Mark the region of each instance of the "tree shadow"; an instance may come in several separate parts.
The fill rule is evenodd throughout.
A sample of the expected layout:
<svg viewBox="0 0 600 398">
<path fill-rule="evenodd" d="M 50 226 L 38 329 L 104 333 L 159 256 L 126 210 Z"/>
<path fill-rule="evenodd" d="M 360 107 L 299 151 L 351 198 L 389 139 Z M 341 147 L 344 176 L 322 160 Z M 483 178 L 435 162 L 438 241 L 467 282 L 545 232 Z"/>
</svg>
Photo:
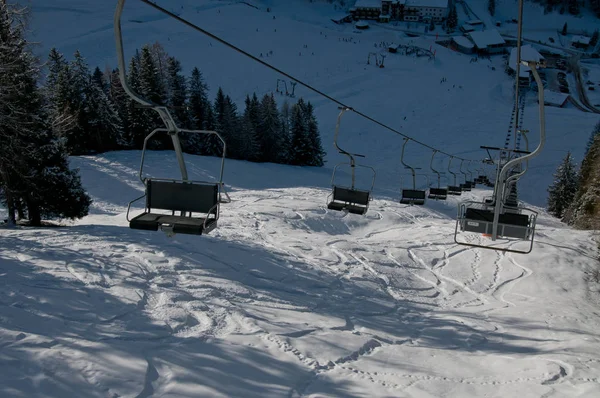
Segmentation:
<svg viewBox="0 0 600 398">
<path fill-rule="evenodd" d="M 334 362 L 348 356 L 352 362 L 360 357 L 362 345 L 374 338 L 382 344 L 397 345 L 417 338 L 420 347 L 459 351 L 507 354 L 543 353 L 539 339 L 530 335 L 531 331 L 546 326 L 532 322 L 510 321 L 513 332 L 483 331 L 458 320 L 466 314 L 441 309 L 431 312 L 431 306 L 390 296 L 378 281 L 334 273 L 323 259 L 313 258 L 320 264 L 312 264 L 281 250 L 255 244 L 212 237 L 176 236 L 169 241 L 162 233 L 132 231 L 125 227 L 80 225 L 67 229 L 38 229 L 5 236 L 2 243 L 7 250 L 0 255 L 2 277 L 2 356 L 4 362 L 13 365 L 2 377 L 3 393 L 33 395 L 43 391 L 48 395 L 69 396 L 74 390 L 95 395 L 100 388 L 110 392 L 135 391 L 142 397 L 159 392 L 188 396 L 255 396 L 279 396 L 313 378 L 317 369 L 295 352 L 294 345 L 325 332 L 337 334 L 337 338 L 321 344 L 335 344 L 358 334 L 362 339 L 355 348 L 339 345 L 347 354 L 329 358 Z M 350 380 L 326 385 L 333 396 L 352 396 Z M 474 334 L 482 337 L 477 345 L 468 343 Z M 491 322 L 502 323 L 505 319 L 489 317 Z"/>
</svg>

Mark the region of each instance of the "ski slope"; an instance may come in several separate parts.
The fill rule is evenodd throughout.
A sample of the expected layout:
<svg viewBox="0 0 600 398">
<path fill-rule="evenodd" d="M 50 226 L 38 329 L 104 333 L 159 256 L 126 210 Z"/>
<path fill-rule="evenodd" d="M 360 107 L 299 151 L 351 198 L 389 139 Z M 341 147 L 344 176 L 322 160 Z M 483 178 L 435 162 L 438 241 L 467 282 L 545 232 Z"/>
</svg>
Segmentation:
<svg viewBox="0 0 600 398">
<path fill-rule="evenodd" d="M 504 71 L 503 58 L 499 56 L 472 62 L 472 56 L 457 53 L 436 44 L 434 33 L 443 33 L 439 27 L 428 37 L 408 38 L 391 24 L 372 24 L 368 31 L 355 31 L 353 24 L 335 25 L 330 18 L 341 13 L 326 1 L 290 0 L 257 0 L 239 1 L 195 0 L 163 1 L 159 4 L 239 47 L 264 60 L 356 109 L 422 142 L 455 155 L 478 160 L 488 156 L 479 145 L 503 147 L 514 101 L 514 82 Z M 247 94 L 275 93 L 279 105 L 287 98 L 276 93 L 277 78 L 282 76 L 247 58 L 136 0 L 127 0 L 122 20 L 125 54 L 128 60 L 142 45 L 159 41 L 168 53 L 180 59 L 186 73 L 196 66 L 203 72 L 213 98 L 219 86 L 236 101 L 240 110 Z M 41 42 L 37 50 L 44 59 L 53 45 L 69 57 L 79 48 L 90 65 L 113 69 L 117 64 L 112 21 L 116 1 L 56 0 L 50 3 L 32 2 L 32 38 Z M 569 149 L 577 161 L 582 160 L 586 142 L 598 119 L 597 115 L 583 113 L 571 105 L 564 109 L 546 107 L 548 138 L 544 152 L 533 161 L 519 188 L 520 199 L 539 206 L 546 205 L 546 190 L 559 163 Z M 363 162 L 377 168 L 379 188 L 396 187 L 404 170 L 400 163 L 401 137 L 352 113 L 347 113 L 342 121 L 340 144 L 344 149 L 366 155 Z M 338 109 L 337 105 L 298 84 L 295 95 L 312 101 L 327 152 L 328 168 L 344 159 L 331 146 Z M 536 4 L 526 6 L 524 35 L 535 34 L 547 17 L 548 29 L 554 29 L 558 19 L 571 21 L 570 17 L 551 14 L 545 17 Z M 378 47 L 382 42 L 411 44 L 436 51 L 436 60 L 387 53 L 387 47 Z M 539 135 L 537 98 L 529 95 L 523 117 L 523 128 L 530 131 L 531 147 L 537 145 Z M 432 150 L 411 143 L 407 146 L 406 163 L 428 171 Z M 498 3 L 497 11 L 502 18 L 515 17 L 516 1 L 507 0 Z M 384 68 L 366 64 L 370 52 L 387 54 Z M 438 169 L 446 170 L 449 158 L 437 155 L 435 164 Z M 576 22 L 586 28 L 593 20 L 587 15 Z M 469 2 L 480 17 L 485 18 L 478 2 Z M 459 164 L 454 160 L 451 170 L 458 172 Z M 513 24 L 502 28 L 513 34 Z M 471 171 L 480 166 L 472 163 Z"/>
<path fill-rule="evenodd" d="M 378 169 L 374 199 L 365 217 L 328 211 L 326 205 L 332 168 L 341 158 L 331 147 L 337 107 L 297 85 L 296 94 L 314 102 L 328 157 L 327 167 L 313 168 L 226 161 L 225 180 L 234 202 L 223 206 L 218 229 L 203 237 L 129 230 L 125 215 L 129 201 L 141 195 L 144 187 L 137 177 L 140 151 L 71 158 L 94 202 L 89 216 L 60 228 L 0 228 L 0 396 L 15 397 L 457 397 L 597 397 L 600 393 L 599 288 L 587 276 L 598 265 L 592 232 L 572 230 L 540 210 L 534 252 L 525 256 L 457 246 L 453 239 L 458 198 L 411 207 L 398 204 L 401 185 L 400 138 L 349 113 L 343 118 L 340 146 L 366 154 L 364 161 Z M 376 25 L 359 34 L 350 25 L 336 26 L 328 18 L 338 12 L 328 4 L 302 1 L 183 1 L 162 3 L 256 55 L 274 50 L 266 60 L 366 113 L 442 150 L 476 159 L 484 156 L 478 145 L 503 145 L 512 105 L 512 81 L 502 71 L 502 59 L 470 63 L 470 57 L 436 46 L 431 38 L 407 39 L 399 32 Z M 274 92 L 278 76 L 157 13 L 137 1 L 128 0 L 123 24 L 127 57 L 144 44 L 158 40 L 189 69 L 198 65 L 214 93 L 219 85 L 241 104 L 247 92 Z M 113 1 L 59 0 L 33 3 L 32 36 L 42 41 L 39 51 L 44 56 L 52 45 L 68 55 L 79 48 L 92 66 L 116 66 L 112 27 Z M 530 164 L 529 172 L 519 185 L 521 200 L 543 206 L 553 170 L 569 148 L 580 159 L 596 117 L 571 108 L 547 108 L 548 140 L 543 154 Z M 384 70 L 365 63 L 378 42 L 408 42 L 436 50 L 436 61 L 388 54 Z M 145 171 L 151 176 L 179 178 L 173 152 L 148 152 Z M 190 180 L 216 177 L 220 160 L 187 155 Z M 427 171 L 432 152 L 409 142 L 406 162 Z M 531 130 L 530 144 L 537 145 L 537 105 L 531 96 L 525 110 L 524 128 Z M 491 191 L 477 188 L 460 198 L 480 200 Z M 437 155 L 436 168 L 445 168 L 449 159 Z M 472 241 L 485 242 L 485 237 L 473 236 Z"/>
<path fill-rule="evenodd" d="M 403 397 L 596 397 L 600 392 L 600 319 L 597 286 L 587 284 L 585 274 L 597 264 L 591 233 L 570 229 L 541 213 L 534 252 L 526 256 L 458 246 L 452 241 L 457 198 L 442 202 L 429 201 L 424 207 L 399 205 L 397 196 L 377 195 L 365 217 L 326 210 L 329 173 L 321 169 L 227 161 L 225 175 L 233 202 L 223 206 L 218 229 L 203 237 L 177 235 L 170 239 L 160 232 L 130 230 L 124 216 L 128 201 L 140 195 L 144 187 L 137 178 L 140 151 L 71 158 L 73 166 L 81 169 L 83 183 L 95 201 L 89 216 L 66 227 L 0 229 L 0 395 L 7 397 Z M 178 170 L 172 151 L 148 153 L 148 175 L 177 178 Z M 188 156 L 190 179 L 216 177 L 219 159 Z M 477 188 L 463 196 L 480 199 L 490 191 Z"/>
</svg>

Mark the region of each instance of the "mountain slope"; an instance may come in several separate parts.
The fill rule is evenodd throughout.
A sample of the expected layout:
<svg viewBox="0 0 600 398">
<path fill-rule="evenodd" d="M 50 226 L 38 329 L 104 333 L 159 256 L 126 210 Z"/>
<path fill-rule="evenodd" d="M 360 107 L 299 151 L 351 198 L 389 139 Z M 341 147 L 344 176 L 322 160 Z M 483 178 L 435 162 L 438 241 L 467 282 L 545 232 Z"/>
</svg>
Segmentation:
<svg viewBox="0 0 600 398">
<path fill-rule="evenodd" d="M 597 305 L 584 280 L 584 272 L 595 264 L 591 234 L 566 228 L 542 213 L 534 253 L 524 256 L 458 246 L 452 240 L 456 199 L 415 208 L 397 204 L 397 200 L 376 198 L 365 217 L 326 211 L 327 181 L 321 169 L 228 162 L 225 171 L 233 202 L 223 206 L 220 227 L 209 235 L 198 237 L 129 230 L 125 217 L 126 203 L 139 195 L 142 186 L 137 177 L 138 151 L 72 158 L 95 202 L 91 215 L 67 228 L 0 229 L 0 266 L 3 277 L 0 301 L 2 360 L 0 390 L 3 396 L 95 396 L 328 397 L 406 396 L 411 397 L 549 395 L 592 397 L 600 390 L 600 346 Z M 178 177 L 172 152 L 149 152 L 147 162 L 149 175 Z M 215 177 L 219 160 L 188 156 L 190 179 Z M 490 191 L 475 189 L 467 197 L 480 198 Z"/>
<path fill-rule="evenodd" d="M 368 31 L 355 33 L 352 25 L 335 26 L 328 18 L 338 12 L 329 4 L 297 0 L 286 2 L 232 2 L 204 0 L 161 4 L 238 46 L 263 59 L 351 106 L 425 143 L 453 154 L 479 160 L 486 156 L 480 145 L 503 146 L 513 102 L 513 80 L 503 72 L 502 58 L 471 62 L 471 57 L 451 51 L 434 43 L 434 37 L 408 39 L 391 25 L 374 26 Z M 256 91 L 259 96 L 275 90 L 279 75 L 175 21 L 169 19 L 141 2 L 128 0 L 123 18 L 124 39 L 127 58 L 144 44 L 160 41 L 169 53 L 179 58 L 187 71 L 196 65 L 201 69 L 214 94 L 220 85 L 242 107 L 244 95 Z M 89 2 L 81 0 L 57 0 L 50 6 L 33 3 L 33 36 L 43 43 L 39 50 L 44 55 L 52 45 L 69 55 L 79 48 L 91 65 L 114 67 L 116 62 L 112 24 L 115 2 Z M 519 191 L 523 200 L 543 206 L 552 173 L 568 147 L 578 160 L 583 156 L 585 142 L 597 119 L 596 115 L 583 113 L 574 108 L 561 109 L 546 107 L 548 141 L 544 152 L 532 162 Z M 398 191 L 402 169 L 399 160 L 402 138 L 349 112 L 342 121 L 340 145 L 345 149 L 366 154 L 364 161 L 378 170 L 377 188 L 391 194 Z M 298 85 L 295 93 L 314 103 L 330 167 L 344 159 L 331 147 L 338 106 Z M 379 43 L 400 41 L 436 50 L 436 61 L 389 53 L 383 69 L 365 63 L 370 52 L 387 52 Z M 525 110 L 523 128 L 530 130 L 531 145 L 537 145 L 538 120 L 536 99 L 530 95 Z M 431 153 L 429 149 L 411 143 L 407 148 L 406 163 L 428 170 Z M 535 14 L 526 14 L 526 30 L 529 22 L 537 28 L 540 22 Z M 437 169 L 447 169 L 448 158 L 437 155 Z M 454 162 L 452 169 L 458 173 L 458 163 Z"/>
</svg>

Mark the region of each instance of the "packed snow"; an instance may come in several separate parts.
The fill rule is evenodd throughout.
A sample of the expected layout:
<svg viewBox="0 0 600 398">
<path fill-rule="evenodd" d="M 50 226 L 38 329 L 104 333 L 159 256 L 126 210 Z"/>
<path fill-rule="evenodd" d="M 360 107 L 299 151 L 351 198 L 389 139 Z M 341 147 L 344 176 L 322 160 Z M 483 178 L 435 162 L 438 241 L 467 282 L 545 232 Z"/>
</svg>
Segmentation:
<svg viewBox="0 0 600 398">
<path fill-rule="evenodd" d="M 600 390 L 600 344 L 597 294 L 586 281 L 586 275 L 597 263 L 591 233 L 568 229 L 542 212 L 533 254 L 521 255 L 457 246 L 453 240 L 457 198 L 442 202 L 429 201 L 425 207 L 400 205 L 397 198 L 377 193 L 365 217 L 326 210 L 329 176 L 325 169 L 227 162 L 225 176 L 233 202 L 223 206 L 218 228 L 205 236 L 167 236 L 160 232 L 129 230 L 125 215 L 127 202 L 140 195 L 144 187 L 137 178 L 138 150 L 72 159 L 95 203 L 89 216 L 67 227 L 1 229 L 0 236 L 2 369 L 0 387 L 1 396 L 133 396 L 290 397 L 483 396 L 595 396 Z M 178 170 L 173 152 L 149 152 L 146 170 L 150 176 L 177 177 Z M 219 159 L 188 156 L 190 178 L 216 177 Z M 477 188 L 463 196 L 480 199 L 491 191 Z M 485 243 L 487 239 L 473 235 L 471 241 Z"/>
<path fill-rule="evenodd" d="M 223 205 L 218 229 L 203 237 L 130 230 L 125 216 L 128 202 L 144 193 L 138 174 L 140 150 L 70 158 L 94 202 L 89 216 L 56 228 L 0 228 L 0 396 L 89 397 L 438 397 L 595 397 L 600 395 L 600 319 L 598 286 L 589 275 L 598 265 L 594 233 L 570 229 L 541 210 L 551 175 L 568 148 L 580 159 L 597 116 L 571 108 L 546 108 L 548 139 L 543 155 L 533 161 L 519 186 L 519 195 L 540 212 L 533 253 L 524 255 L 460 246 L 453 241 L 458 200 L 481 200 L 492 192 L 480 187 L 446 201 L 428 201 L 424 207 L 398 204 L 403 173 L 399 159 L 402 139 L 350 113 L 342 120 L 341 146 L 368 155 L 363 161 L 377 168 L 374 198 L 365 217 L 331 211 L 326 206 L 333 166 L 344 159 L 331 146 L 337 106 L 298 86 L 295 94 L 314 102 L 329 162 L 324 168 L 297 167 L 226 160 L 225 181 L 233 202 Z M 476 159 L 485 156 L 479 145 L 502 145 L 510 119 L 513 81 L 503 71 L 502 58 L 469 62 L 472 57 L 435 45 L 433 38 L 412 38 L 414 46 L 436 49 L 436 60 L 388 53 L 383 70 L 365 62 L 378 43 L 403 42 L 402 34 L 380 24 L 356 34 L 351 24 L 338 26 L 327 18 L 337 11 L 328 3 L 258 1 L 226 2 L 182 1 L 181 15 L 257 54 L 275 51 L 267 60 L 364 112 L 444 151 Z M 188 68 L 200 66 L 213 92 L 220 85 L 240 102 L 248 91 L 273 92 L 278 76 L 135 1 L 129 0 L 123 25 L 128 56 L 144 44 L 158 40 Z M 113 2 L 55 0 L 51 6 L 34 4 L 33 28 L 45 51 L 53 46 L 68 54 L 79 48 L 93 66 L 116 65 L 112 24 Z M 145 173 L 155 177 L 178 178 L 178 168 L 172 151 L 147 152 Z M 187 155 L 189 179 L 217 178 L 219 159 Z M 531 145 L 537 145 L 537 102 L 529 97 L 523 127 L 529 129 Z M 407 162 L 428 170 L 431 151 L 410 142 Z M 467 235 L 471 242 L 490 243 L 485 236 Z M 446 168 L 449 159 L 438 155 L 437 167 Z M 368 176 L 359 175 L 359 184 L 368 183 Z"/>
</svg>

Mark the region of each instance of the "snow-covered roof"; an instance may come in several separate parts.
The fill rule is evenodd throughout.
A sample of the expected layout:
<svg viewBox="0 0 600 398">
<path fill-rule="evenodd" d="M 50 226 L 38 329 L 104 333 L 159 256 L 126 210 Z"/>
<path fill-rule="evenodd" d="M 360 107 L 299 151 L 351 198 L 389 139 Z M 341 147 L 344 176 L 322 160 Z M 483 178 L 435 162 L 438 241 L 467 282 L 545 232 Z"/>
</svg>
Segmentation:
<svg viewBox="0 0 600 398">
<path fill-rule="evenodd" d="M 468 24 L 471 25 L 479 25 L 484 23 L 480 20 L 470 20 L 465 22 Z"/>
<path fill-rule="evenodd" d="M 361 21 L 356 22 L 355 27 L 369 27 L 369 23 L 366 21 L 361 20 Z"/>
<path fill-rule="evenodd" d="M 447 8 L 449 3 L 448 0 L 406 0 L 406 3 L 405 3 L 407 7 L 430 7 Z"/>
<path fill-rule="evenodd" d="M 562 106 L 565 102 L 569 96 L 569 94 L 562 93 L 551 91 L 545 88 L 544 93 L 544 103 L 550 105 L 558 106 Z"/>
<path fill-rule="evenodd" d="M 530 45 L 523 45 L 521 48 L 521 60 L 526 61 L 539 61 L 545 58 L 539 53 L 539 52 Z M 512 70 L 516 70 L 517 52 L 517 47 L 511 49 L 509 60 L 509 66 Z M 522 65 L 520 67 L 520 77 L 528 77 L 530 69 L 528 66 Z"/>
<path fill-rule="evenodd" d="M 381 8 L 381 0 L 356 0 L 354 7 L 357 8 Z"/>
<path fill-rule="evenodd" d="M 479 31 L 469 33 L 471 38 L 479 49 L 483 49 L 488 47 L 488 46 L 504 44 L 506 40 L 504 40 L 496 29 L 491 29 L 487 30 Z"/>
<path fill-rule="evenodd" d="M 591 38 L 589 37 L 579 35 L 575 35 L 571 37 L 571 42 L 574 43 L 578 43 L 586 45 L 589 45 L 590 43 Z"/>
<path fill-rule="evenodd" d="M 473 48 L 474 46 L 472 42 L 465 37 L 463 36 L 455 36 L 451 39 L 459 45 L 465 48 Z"/>
</svg>

